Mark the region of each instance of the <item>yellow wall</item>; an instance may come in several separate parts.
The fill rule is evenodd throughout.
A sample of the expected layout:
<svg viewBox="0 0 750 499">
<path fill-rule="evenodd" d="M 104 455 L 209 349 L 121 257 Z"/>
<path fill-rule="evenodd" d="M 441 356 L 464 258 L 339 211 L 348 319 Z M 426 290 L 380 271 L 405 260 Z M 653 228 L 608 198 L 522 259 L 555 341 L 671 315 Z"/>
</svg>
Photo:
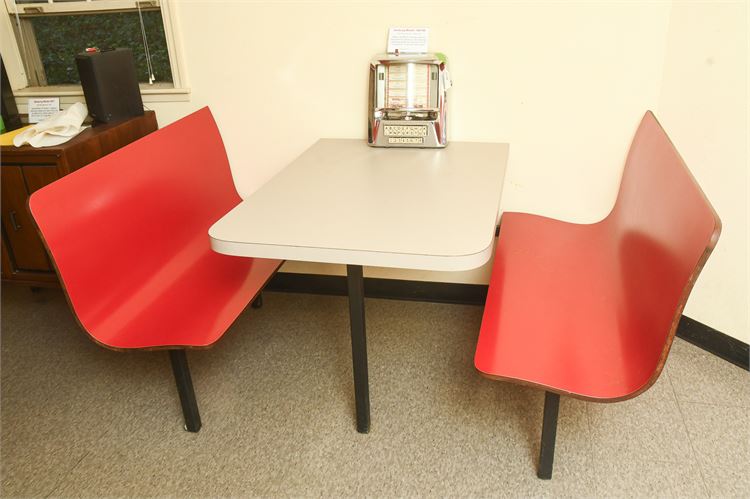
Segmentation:
<svg viewBox="0 0 750 499">
<path fill-rule="evenodd" d="M 454 140 L 506 141 L 512 148 L 504 206 L 584 221 L 603 217 L 613 200 L 626 147 L 643 112 L 658 105 L 670 4 L 666 3 L 486 3 L 454 2 L 417 3 L 351 2 L 212 2 L 216 7 L 207 12 L 204 2 L 180 2 L 179 18 L 192 94 L 192 103 L 159 106 L 164 122 L 180 116 L 187 109 L 210 103 L 222 128 L 239 189 L 248 195 L 319 137 L 364 137 L 366 132 L 366 102 L 368 63 L 373 54 L 384 51 L 388 26 L 397 25 L 431 27 L 431 48 L 448 54 L 455 85 L 450 94 L 449 136 Z"/>
<path fill-rule="evenodd" d="M 592 221 L 605 215 L 614 199 L 625 150 L 643 111 L 657 107 L 670 5 L 665 3 L 645 4 L 475 3 L 447 2 L 434 3 L 330 2 L 223 2 L 208 12 L 203 2 L 181 2 L 178 13 L 192 94 L 191 103 L 155 106 L 163 123 L 173 120 L 191 109 L 210 104 L 221 126 L 240 192 L 248 195 L 319 137 L 364 137 L 366 132 L 366 97 L 369 58 L 384 50 L 388 26 L 430 26 L 432 49 L 447 53 L 455 85 L 450 92 L 449 134 L 452 140 L 498 141 L 511 143 L 511 157 L 504 194 L 504 209 L 531 211 L 579 221 Z M 369 274 L 464 282 L 487 282 L 487 269 L 474 272 L 443 275 L 370 270 Z M 286 269 L 343 272 L 340 268 L 289 265 Z"/>
<path fill-rule="evenodd" d="M 320 137 L 366 137 L 366 102 L 368 62 L 374 54 L 384 51 L 388 26 L 429 26 L 430 48 L 447 54 L 455 86 L 450 90 L 449 139 L 511 143 L 509 168 L 504 189 L 503 210 L 529 211 L 578 222 L 592 222 L 605 216 L 614 201 L 627 146 L 645 109 L 655 110 L 724 219 L 724 234 L 688 305 L 688 315 L 750 343 L 747 321 L 747 122 L 741 119 L 747 108 L 746 77 L 747 43 L 747 22 L 742 3 L 598 2 L 297 2 L 201 1 L 179 1 L 176 11 L 191 93 L 190 102 L 152 103 L 162 126 L 204 105 L 210 105 L 222 131 L 239 191 L 247 196 Z M 489 268 L 463 273 L 433 273 L 367 268 L 366 274 L 407 279 L 486 283 Z M 342 274 L 341 266 L 289 263 L 284 270 Z"/>
<path fill-rule="evenodd" d="M 722 219 L 723 229 L 719 243 L 692 293 L 685 311 L 686 315 L 741 339 L 746 343 L 750 342 L 748 323 L 748 183 L 748 10 L 746 2 L 686 3 L 675 3 L 671 12 L 661 93 L 657 110 L 663 124 Z"/>
</svg>

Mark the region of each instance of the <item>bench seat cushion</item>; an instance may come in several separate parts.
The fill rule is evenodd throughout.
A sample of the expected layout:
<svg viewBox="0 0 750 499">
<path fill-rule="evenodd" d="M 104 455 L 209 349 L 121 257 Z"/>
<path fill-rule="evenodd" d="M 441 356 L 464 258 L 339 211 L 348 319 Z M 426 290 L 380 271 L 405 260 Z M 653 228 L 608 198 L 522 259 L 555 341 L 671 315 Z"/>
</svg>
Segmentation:
<svg viewBox="0 0 750 499">
<path fill-rule="evenodd" d="M 610 233 L 610 225 L 602 222 L 590 225 L 574 224 L 530 214 L 504 213 L 475 359 L 476 368 L 486 376 L 530 384 L 561 393 L 593 399 L 609 399 L 626 397 L 645 387 L 658 361 L 662 346 L 646 344 L 664 342 L 673 315 L 668 312 L 655 322 L 663 324 L 664 335 L 655 335 L 639 330 L 639 317 L 632 314 L 626 298 L 635 283 L 629 281 L 639 278 L 637 269 L 624 269 L 618 254 L 635 248 L 623 248 Z M 642 289 L 640 293 L 658 292 L 658 289 Z M 652 251 L 643 244 L 640 253 Z"/>
<path fill-rule="evenodd" d="M 282 263 L 278 260 L 233 257 L 212 252 L 205 240 L 205 234 L 192 246 L 195 253 L 189 257 L 192 261 L 177 272 L 166 269 L 162 275 L 156 275 L 135 292 L 131 290 L 99 312 L 91 308 L 80 307 L 79 320 L 85 331 L 92 332 L 95 341 L 110 348 L 125 349 L 184 347 L 207 347 L 219 340 L 252 299 L 260 292 Z"/>
</svg>

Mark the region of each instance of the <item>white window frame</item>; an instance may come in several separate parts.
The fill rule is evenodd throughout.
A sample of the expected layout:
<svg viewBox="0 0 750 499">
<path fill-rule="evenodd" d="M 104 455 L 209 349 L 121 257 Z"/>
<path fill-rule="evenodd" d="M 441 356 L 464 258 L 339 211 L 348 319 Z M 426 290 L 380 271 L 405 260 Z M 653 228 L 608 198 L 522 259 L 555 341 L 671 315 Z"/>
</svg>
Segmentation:
<svg viewBox="0 0 750 499">
<path fill-rule="evenodd" d="M 15 14 L 35 13 L 39 12 L 50 13 L 100 12 L 135 9 L 140 2 L 141 7 L 159 7 L 162 15 L 165 37 L 173 80 L 173 84 L 157 83 L 151 84 L 140 84 L 144 102 L 169 102 L 189 100 L 190 91 L 185 70 L 181 40 L 176 19 L 178 0 L 149 0 L 145 1 L 127 0 L 84 0 L 65 2 L 57 2 L 48 0 L 32 3 L 17 4 L 12 0 L 4 0 L 6 13 L 0 13 L 0 44 L 2 48 L 2 57 L 5 64 L 15 98 L 22 98 L 36 96 L 60 96 L 62 103 L 80 101 L 84 95 L 80 85 L 30 87 L 20 51 L 13 28 Z"/>
</svg>

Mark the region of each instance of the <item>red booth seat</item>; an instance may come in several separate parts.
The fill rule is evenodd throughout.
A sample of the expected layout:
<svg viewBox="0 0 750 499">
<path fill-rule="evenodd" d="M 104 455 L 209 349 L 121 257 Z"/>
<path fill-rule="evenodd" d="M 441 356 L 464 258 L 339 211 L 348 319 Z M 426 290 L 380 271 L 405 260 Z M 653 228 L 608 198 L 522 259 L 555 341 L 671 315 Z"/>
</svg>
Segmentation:
<svg viewBox="0 0 750 499">
<path fill-rule="evenodd" d="M 664 366 L 683 309 L 695 281 L 718 240 L 721 227 L 720 220 L 654 115 L 648 111 L 642 120 L 629 151 L 616 204 L 610 214 L 598 224 L 580 225 L 528 214 L 506 212 L 502 217 L 500 234 L 475 357 L 475 367 L 487 377 L 539 387 L 547 391 L 539 477 L 550 479 L 559 394 L 595 401 L 615 401 L 635 397 L 654 383 Z"/>
<path fill-rule="evenodd" d="M 188 429 L 198 431 L 200 423 L 184 352 L 184 348 L 207 347 L 218 341 L 236 318 L 259 293 L 282 261 L 232 257 L 212 252 L 207 234 L 208 228 L 241 200 L 234 186 L 226 153 L 216 124 L 208 108 L 204 108 L 121 149 L 35 192 L 30 199 L 30 209 L 48 249 L 70 303 L 82 327 L 95 342 L 112 349 L 169 349 L 184 408 L 189 405 L 185 412 Z"/>
</svg>

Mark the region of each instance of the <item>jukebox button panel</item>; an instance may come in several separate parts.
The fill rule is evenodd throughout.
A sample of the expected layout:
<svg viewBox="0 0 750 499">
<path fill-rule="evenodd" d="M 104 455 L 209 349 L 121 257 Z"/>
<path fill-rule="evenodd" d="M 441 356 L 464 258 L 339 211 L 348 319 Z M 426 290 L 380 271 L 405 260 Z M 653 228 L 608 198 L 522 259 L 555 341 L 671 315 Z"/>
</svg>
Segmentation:
<svg viewBox="0 0 750 499">
<path fill-rule="evenodd" d="M 390 137 L 427 137 L 427 126 L 421 125 L 422 126 L 408 125 L 384 125 L 384 135 Z M 422 144 L 422 141 L 418 142 Z"/>
</svg>

